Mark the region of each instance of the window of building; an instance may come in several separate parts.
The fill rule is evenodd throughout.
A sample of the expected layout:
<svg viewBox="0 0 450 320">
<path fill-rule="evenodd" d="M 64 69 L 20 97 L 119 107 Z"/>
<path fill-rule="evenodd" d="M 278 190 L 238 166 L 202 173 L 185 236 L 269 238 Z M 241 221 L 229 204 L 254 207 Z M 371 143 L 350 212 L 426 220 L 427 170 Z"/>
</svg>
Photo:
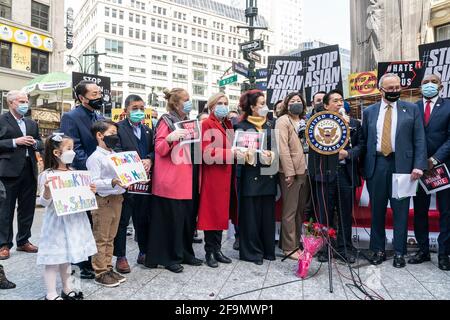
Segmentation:
<svg viewBox="0 0 450 320">
<path fill-rule="evenodd" d="M 140 23 L 141 19 L 140 20 L 140 15 L 136 15 L 135 20 L 136 23 Z"/>
<path fill-rule="evenodd" d="M 123 43 L 122 41 L 107 39 L 105 39 L 105 50 L 108 52 L 123 54 Z"/>
<path fill-rule="evenodd" d="M 138 29 L 136 29 L 135 36 L 137 39 L 140 39 L 140 30 Z"/>
<path fill-rule="evenodd" d="M 106 7 L 105 8 L 105 16 L 109 17 L 110 15 L 110 8 Z"/>
<path fill-rule="evenodd" d="M 441 26 L 436 28 L 436 40 L 439 41 L 449 40 L 450 38 L 450 24 L 446 24 L 448 25 Z"/>
<path fill-rule="evenodd" d="M 0 0 L 0 17 L 3 18 L 7 19 L 11 19 L 11 14 L 12 0 Z"/>
<path fill-rule="evenodd" d="M 129 28 L 129 37 L 134 37 L 134 29 L 133 28 Z"/>
<path fill-rule="evenodd" d="M 111 32 L 108 30 L 110 30 L 109 26 L 110 28 L 110 24 L 109 23 L 105 23 L 105 26 L 104 31 L 107 33 Z"/>
<path fill-rule="evenodd" d="M 124 18 L 124 11 L 119 11 L 119 19 L 123 20 Z"/>
<path fill-rule="evenodd" d="M 41 74 L 47 74 L 49 70 L 49 56 L 48 52 L 44 52 L 39 50 L 36 50 L 32 49 L 31 54 L 31 71 L 32 73 Z"/>
<path fill-rule="evenodd" d="M 48 31 L 49 17 L 49 6 L 33 1 L 32 0 L 31 7 L 31 26 L 37 28 Z"/>
<path fill-rule="evenodd" d="M 0 40 L 0 67 L 9 68 L 11 68 L 11 44 L 6 42 L 1 42 Z"/>
<path fill-rule="evenodd" d="M 129 21 L 132 22 L 134 21 L 134 14 L 133 13 L 129 13 Z"/>
<path fill-rule="evenodd" d="M 114 34 L 117 34 L 117 25 L 116 24 L 112 24 L 111 32 Z"/>
<path fill-rule="evenodd" d="M 193 94 L 196 95 L 204 96 L 205 94 L 206 88 L 205 86 L 197 85 L 193 85 Z"/>
<path fill-rule="evenodd" d="M 144 30 L 142 30 L 142 40 L 146 40 L 146 31 Z"/>
<path fill-rule="evenodd" d="M 113 17 L 111 18 L 117 18 L 117 9 L 112 9 L 112 11 L 110 12 L 112 12 L 111 16 Z"/>
<path fill-rule="evenodd" d="M 119 26 L 119 35 L 123 36 L 124 34 L 124 27 L 123 26 Z"/>
<path fill-rule="evenodd" d="M 142 24 L 145 25 L 146 25 L 146 18 L 144 15 L 142 18 Z"/>
</svg>

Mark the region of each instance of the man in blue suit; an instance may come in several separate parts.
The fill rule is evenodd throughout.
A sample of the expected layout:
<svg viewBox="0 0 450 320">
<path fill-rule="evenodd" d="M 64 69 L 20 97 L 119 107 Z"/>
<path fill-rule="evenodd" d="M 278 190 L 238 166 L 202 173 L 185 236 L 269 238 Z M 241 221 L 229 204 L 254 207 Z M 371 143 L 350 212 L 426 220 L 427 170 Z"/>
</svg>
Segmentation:
<svg viewBox="0 0 450 320">
<path fill-rule="evenodd" d="M 363 124 L 363 153 L 365 153 L 364 176 L 367 182 L 370 197 L 372 218 L 370 248 L 374 253 L 371 263 L 377 266 L 386 260 L 385 247 L 385 220 L 387 205 L 389 200 L 394 213 L 394 244 L 395 254 L 393 266 L 397 268 L 404 268 L 406 264 L 404 257 L 407 253 L 407 227 L 410 199 L 392 199 L 392 174 L 411 174 L 411 180 L 417 180 L 423 175 L 423 171 L 427 168 L 425 133 L 421 115 L 417 105 L 400 101 L 401 89 L 400 78 L 394 74 L 386 74 L 380 80 L 379 87 L 383 98 L 381 102 L 371 106 L 364 111 Z"/>
<path fill-rule="evenodd" d="M 427 144 L 428 169 L 431 169 L 438 165 L 445 163 L 450 169 L 450 101 L 439 97 L 439 93 L 443 88 L 441 80 L 438 75 L 427 75 L 422 82 L 422 91 L 423 99 L 417 102 L 420 111 L 424 121 Z M 420 187 L 417 197 L 414 198 L 415 217 L 414 222 L 415 235 L 419 245 L 419 250 L 415 256 L 408 261 L 409 264 L 420 264 L 427 261 L 431 261 L 429 250 L 429 225 L 428 216 L 431 197 L 426 194 L 424 190 Z M 439 249 L 439 269 L 446 271 L 450 271 L 450 263 L 449 259 L 450 251 L 450 188 L 437 193 L 437 202 L 440 215 L 440 234 L 438 239 Z"/>
<path fill-rule="evenodd" d="M 103 105 L 102 91 L 97 85 L 97 84 L 91 81 L 81 81 L 75 88 L 76 97 L 81 103 L 78 107 L 62 116 L 61 125 L 61 132 L 71 137 L 74 141 L 74 150 L 76 154 L 72 167 L 78 170 L 87 170 L 86 165 L 86 160 L 96 149 L 97 143 L 91 133 L 91 126 L 94 123 L 105 118 L 96 112 L 102 109 Z"/>
<path fill-rule="evenodd" d="M 102 92 L 100 88 L 95 82 L 89 81 L 82 81 L 75 87 L 75 93 L 78 100 L 81 104 L 71 111 L 63 115 L 61 122 L 61 132 L 70 137 L 74 140 L 74 150 L 76 154 L 72 167 L 77 170 L 87 170 L 86 165 L 87 158 L 97 149 L 97 142 L 91 132 L 91 126 L 94 123 L 105 118 L 95 111 L 101 110 L 104 102 L 102 96 Z M 94 279 L 95 277 L 90 261 L 79 263 L 80 271 L 80 277 L 83 279 Z M 88 211 L 88 216 L 92 224 L 90 213 Z"/>
</svg>

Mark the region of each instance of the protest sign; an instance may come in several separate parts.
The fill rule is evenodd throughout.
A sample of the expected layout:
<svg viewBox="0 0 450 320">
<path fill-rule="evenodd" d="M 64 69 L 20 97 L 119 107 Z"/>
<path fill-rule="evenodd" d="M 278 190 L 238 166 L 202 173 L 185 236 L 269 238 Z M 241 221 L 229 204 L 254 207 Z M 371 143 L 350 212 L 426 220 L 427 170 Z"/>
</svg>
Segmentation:
<svg viewBox="0 0 450 320">
<path fill-rule="evenodd" d="M 349 91 L 350 97 L 355 97 L 379 94 L 378 86 L 378 82 L 377 71 L 370 71 L 368 72 L 356 73 L 349 75 Z"/>
<path fill-rule="evenodd" d="M 132 185 L 128 187 L 127 192 L 128 190 L 128 194 L 150 195 L 151 195 L 151 182 L 145 184 L 143 183 L 137 183 Z"/>
<path fill-rule="evenodd" d="M 423 77 L 431 74 L 435 74 L 441 78 L 443 86 L 443 89 L 440 94 L 442 98 L 450 98 L 450 39 L 445 41 L 437 42 L 423 45 L 419 46 L 420 57 L 423 63 Z"/>
<path fill-rule="evenodd" d="M 305 94 L 306 101 L 310 102 L 315 93 L 322 91 L 328 92 L 334 89 L 343 90 L 340 60 L 339 47 L 336 45 L 301 52 L 300 56 L 273 56 L 268 58 L 268 81 L 267 86 L 268 104 L 272 107 L 278 101 L 283 99 L 290 93 L 295 91 Z"/>
<path fill-rule="evenodd" d="M 411 89 L 420 88 L 421 84 L 422 76 L 421 78 L 423 62 L 419 61 L 400 61 L 396 62 L 382 62 L 378 64 L 378 82 L 383 75 L 390 73 L 396 74 L 400 77 L 402 89 Z"/>
<path fill-rule="evenodd" d="M 201 132 L 199 122 L 198 120 L 187 120 L 189 121 L 184 121 L 175 123 L 175 128 L 180 129 L 186 130 L 190 133 L 179 143 L 182 145 L 186 144 L 190 144 L 198 142 L 200 142 L 201 136 Z"/>
<path fill-rule="evenodd" d="M 445 164 L 437 166 L 433 169 L 425 172 L 423 176 L 420 180 L 420 184 L 428 195 L 437 193 L 438 192 L 450 188 L 450 177 L 448 169 Z"/>
<path fill-rule="evenodd" d="M 127 187 L 134 184 L 148 181 L 147 175 L 141 160 L 137 152 L 133 151 L 128 152 L 115 153 L 108 156 L 109 159 L 116 173 L 118 178 L 121 182 L 123 186 Z"/>
<path fill-rule="evenodd" d="M 265 137 L 265 133 L 261 132 L 241 131 L 236 131 L 233 146 L 234 149 L 238 149 L 245 152 L 250 149 L 260 153 L 263 151 L 264 141 Z"/>
<path fill-rule="evenodd" d="M 63 216 L 98 209 L 95 194 L 90 189 L 90 185 L 92 182 L 90 173 L 87 171 L 70 171 L 66 172 L 56 172 L 48 175 L 46 180 L 49 180 L 49 185 L 55 209 L 58 216 Z"/>
</svg>

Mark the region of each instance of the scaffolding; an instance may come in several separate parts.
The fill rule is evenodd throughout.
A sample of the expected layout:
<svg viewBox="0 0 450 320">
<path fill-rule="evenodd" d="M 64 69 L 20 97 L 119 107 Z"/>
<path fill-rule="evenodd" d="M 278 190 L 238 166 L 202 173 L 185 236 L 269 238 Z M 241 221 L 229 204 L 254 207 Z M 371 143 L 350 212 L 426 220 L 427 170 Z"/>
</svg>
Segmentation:
<svg viewBox="0 0 450 320">
<path fill-rule="evenodd" d="M 369 71 L 377 69 L 378 62 L 401 61 L 410 61 L 419 60 L 418 46 L 426 42 L 431 10 L 431 0 L 351 0 L 351 25 L 352 47 L 352 73 Z"/>
</svg>

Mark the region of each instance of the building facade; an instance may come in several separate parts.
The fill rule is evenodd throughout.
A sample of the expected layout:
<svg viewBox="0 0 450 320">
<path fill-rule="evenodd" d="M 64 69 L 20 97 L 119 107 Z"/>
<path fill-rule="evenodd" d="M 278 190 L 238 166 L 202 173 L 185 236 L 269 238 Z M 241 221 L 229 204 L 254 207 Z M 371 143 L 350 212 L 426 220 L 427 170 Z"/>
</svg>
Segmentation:
<svg viewBox="0 0 450 320">
<path fill-rule="evenodd" d="M 348 97 L 349 90 L 348 87 L 348 79 L 351 72 L 351 54 L 350 50 L 343 48 L 339 48 L 340 54 L 341 69 L 342 75 L 344 94 L 345 97 Z M 304 51 L 315 49 L 323 47 L 330 46 L 330 44 L 327 44 L 320 41 L 308 41 L 300 44 L 297 48 L 286 55 L 295 56 L 301 55 L 301 52 Z"/>
<path fill-rule="evenodd" d="M 164 104 L 162 91 L 166 88 L 182 87 L 189 92 L 193 101 L 195 111 L 201 108 L 212 94 L 219 92 L 218 80 L 231 73 L 232 61 L 244 62 L 238 44 L 249 40 L 247 32 L 236 27 L 246 23 L 244 11 L 210 0 L 199 1 L 195 0 L 159 0 L 149 1 L 121 0 L 86 0 L 75 18 L 74 25 L 74 48 L 69 54 L 77 58 L 81 65 L 76 63 L 66 70 L 94 73 L 93 60 L 83 57 L 83 54 L 97 52 L 101 53 L 106 52 L 107 56 L 100 57 L 100 75 L 111 77 L 113 107 L 122 107 L 125 98 L 130 94 L 137 94 L 150 104 L 157 105 L 162 108 Z M 231 105 L 237 105 L 240 95 L 240 84 L 246 79 L 240 76 L 238 83 L 226 86 L 226 93 L 230 98 Z M 270 32 L 265 31 L 263 35 L 267 47 L 262 54 L 261 68 L 267 64 L 267 56 L 273 53 L 272 37 Z M 258 25 L 266 26 L 264 18 L 259 17 Z"/>
<path fill-rule="evenodd" d="M 0 104 L 0 113 L 8 110 L 5 97 L 8 91 L 21 89 L 32 79 L 38 75 L 58 71 L 63 71 L 64 52 L 64 19 L 61 13 L 64 12 L 64 2 L 59 0 L 22 0 L 18 1 L 8 0 L 0 0 L 0 93 L 2 98 Z"/>
<path fill-rule="evenodd" d="M 431 37 L 432 37 L 431 41 L 437 41 L 450 40 L 450 0 L 432 0 L 432 4 L 430 25 L 431 29 Z"/>
</svg>

